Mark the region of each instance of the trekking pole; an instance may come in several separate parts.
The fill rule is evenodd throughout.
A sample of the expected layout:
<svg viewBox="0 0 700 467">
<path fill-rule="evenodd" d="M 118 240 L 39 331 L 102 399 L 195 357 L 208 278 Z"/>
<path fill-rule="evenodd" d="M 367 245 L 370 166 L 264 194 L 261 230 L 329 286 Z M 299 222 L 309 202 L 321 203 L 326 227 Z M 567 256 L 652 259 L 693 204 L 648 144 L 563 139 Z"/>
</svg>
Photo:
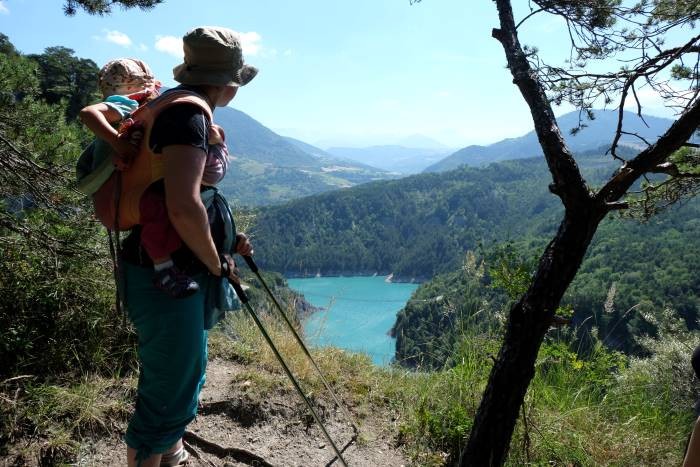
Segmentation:
<svg viewBox="0 0 700 467">
<path fill-rule="evenodd" d="M 296 340 L 316 370 L 326 388 L 333 398 L 336 404 L 344 413 L 353 429 L 354 433 L 352 440 L 356 440 L 359 431 L 349 412 L 339 400 L 335 393 L 330 386 L 307 347 L 297 332 L 281 306 L 264 280 L 257 265 L 251 256 L 243 256 L 244 259 L 251 270 L 252 270 L 275 305 L 278 311 L 292 332 Z"/>
<path fill-rule="evenodd" d="M 314 409 L 311 403 L 305 394 L 283 358 L 276 347 L 259 318 L 253 310 L 251 306 L 247 295 L 240 285 L 229 278 L 229 281 L 233 287 L 239 299 L 253 319 L 271 349 L 282 366 L 285 372 L 297 391 L 304 401 L 309 409 L 313 417 L 321 429 L 326 439 L 332 447 L 338 459 L 344 467 L 348 467 L 341 453 L 327 431 L 320 418 Z"/>
</svg>

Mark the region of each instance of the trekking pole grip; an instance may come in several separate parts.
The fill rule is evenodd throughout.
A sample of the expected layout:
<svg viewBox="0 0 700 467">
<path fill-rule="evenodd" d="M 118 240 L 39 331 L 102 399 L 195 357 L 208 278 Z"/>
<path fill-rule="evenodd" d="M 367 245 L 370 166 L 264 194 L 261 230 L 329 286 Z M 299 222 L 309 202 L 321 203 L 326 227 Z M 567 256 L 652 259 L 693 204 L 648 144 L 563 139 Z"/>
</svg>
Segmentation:
<svg viewBox="0 0 700 467">
<path fill-rule="evenodd" d="M 257 273 L 258 269 L 257 265 L 253 259 L 252 256 L 247 255 L 243 257 L 248 266 L 251 270 L 252 272 Z"/>
</svg>

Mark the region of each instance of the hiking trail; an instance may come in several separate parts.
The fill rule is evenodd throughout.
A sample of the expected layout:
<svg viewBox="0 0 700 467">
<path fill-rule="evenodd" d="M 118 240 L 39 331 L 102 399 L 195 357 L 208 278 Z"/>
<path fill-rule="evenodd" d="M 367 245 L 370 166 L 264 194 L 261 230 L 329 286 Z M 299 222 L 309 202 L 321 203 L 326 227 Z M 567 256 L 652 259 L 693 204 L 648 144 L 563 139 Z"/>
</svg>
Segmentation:
<svg viewBox="0 0 700 467">
<path fill-rule="evenodd" d="M 279 388 L 260 398 L 256 393 L 256 382 L 241 376 L 249 367 L 223 359 L 213 359 L 208 362 L 206 383 L 203 389 L 197 419 L 189 425 L 184 439 L 190 453 L 189 466 L 225 467 L 254 466 L 297 467 L 327 466 L 334 458 L 334 453 L 298 394 L 290 387 Z M 409 462 L 396 443 L 396 419 L 388 410 L 365 413 L 363 417 L 350 407 L 359 429 L 358 440 L 348 446 L 342 454 L 349 466 L 407 466 Z M 109 466 L 126 465 L 126 450 L 119 434 L 83 443 L 77 465 L 94 466 Z M 337 446 L 341 451 L 353 436 L 353 429 L 325 394 L 312 394 L 310 398 Z M 336 459 L 331 465 L 342 466 Z M 256 372 L 266 372 L 257 367 Z"/>
</svg>

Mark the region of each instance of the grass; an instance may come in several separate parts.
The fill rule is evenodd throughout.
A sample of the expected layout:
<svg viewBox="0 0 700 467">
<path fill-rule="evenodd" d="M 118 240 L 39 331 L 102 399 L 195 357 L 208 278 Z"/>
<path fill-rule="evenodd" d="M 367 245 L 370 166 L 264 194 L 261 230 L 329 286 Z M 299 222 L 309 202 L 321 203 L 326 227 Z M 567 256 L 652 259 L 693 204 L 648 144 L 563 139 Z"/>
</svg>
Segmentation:
<svg viewBox="0 0 700 467">
<path fill-rule="evenodd" d="M 113 378 L 91 375 L 74 384 L 34 384 L 30 381 L 22 385 L 13 384 L 19 381 L 5 381 L 2 385 L 3 392 L 0 396 L 0 440 L 7 444 L 12 444 L 21 438 L 28 442 L 23 449 L 25 453 L 19 452 L 20 457 L 32 457 L 31 452 L 39 452 L 38 456 L 45 465 L 52 465 L 69 461 L 77 456 L 82 439 L 116 432 L 131 412 L 136 382 L 130 378 Z"/>
<path fill-rule="evenodd" d="M 585 355 L 570 346 L 566 336 L 549 336 L 541 349 L 533 379 L 513 436 L 507 465 L 679 465 L 694 416 L 690 409 L 699 388 L 687 363 L 699 337 L 665 335 L 659 340 L 646 342 L 651 356 L 644 359 L 630 359 L 595 344 Z M 454 359 L 457 365 L 436 372 L 417 372 L 394 367 L 374 367 L 369 357 L 326 346 L 311 351 L 326 379 L 351 412 L 361 431 L 360 440 L 367 440 L 361 428 L 382 414 L 382 420 L 394 420 L 387 428 L 415 466 L 440 466 L 454 463 L 468 436 L 499 342 L 496 334 L 466 335 Z M 132 410 L 135 380 L 88 375 L 74 384 L 34 384 L 31 377 L 0 382 L 0 437 L 4 444 L 29 436 L 45 462 L 55 464 L 77 458 L 82 439 L 116 432 Z M 245 367 L 231 383 L 252 397 L 266 399 L 282 393 L 295 399 L 294 390 L 252 320 L 242 313 L 232 314 L 210 334 L 210 357 L 236 361 Z M 263 322 L 305 390 L 313 399 L 327 406 L 333 405 L 320 378 L 287 329 L 263 312 Z M 300 413 L 305 410 L 299 400 Z"/>
<path fill-rule="evenodd" d="M 514 433 L 507 465 L 679 465 L 693 420 L 692 399 L 698 388 L 688 364 L 693 344 L 677 345 L 679 340 L 667 335 L 649 358 L 631 360 L 596 343 L 585 355 L 571 347 L 567 336 L 547 338 L 538 358 L 536 372 Z M 373 366 L 368 357 L 329 347 L 314 349 L 313 355 L 326 378 L 360 421 L 381 411 L 392 411 L 397 420 L 395 436 L 415 466 L 439 466 L 454 463 L 469 433 L 499 343 L 497 334 L 465 336 L 455 360 L 458 364 L 452 368 L 431 372 L 413 372 L 394 367 L 384 368 Z M 214 355 L 238 360 L 266 370 L 268 377 L 251 370 L 246 376 L 265 391 L 274 391 L 280 384 L 292 388 L 282 375 L 279 365 L 250 320 L 242 314 L 230 320 L 213 340 L 224 339 Z M 321 381 L 288 332 L 272 319 L 265 318 L 266 325 L 304 387 L 319 397 L 325 397 Z M 684 370 L 671 375 L 666 369 L 685 361 Z M 225 335 L 237 336 L 233 344 Z"/>
</svg>

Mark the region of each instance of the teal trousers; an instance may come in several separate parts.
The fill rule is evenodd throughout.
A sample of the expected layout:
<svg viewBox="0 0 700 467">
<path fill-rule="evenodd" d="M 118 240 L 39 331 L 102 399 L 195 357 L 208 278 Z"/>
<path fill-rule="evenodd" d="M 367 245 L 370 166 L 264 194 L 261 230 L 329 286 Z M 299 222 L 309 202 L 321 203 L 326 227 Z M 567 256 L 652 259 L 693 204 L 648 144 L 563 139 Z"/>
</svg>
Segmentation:
<svg viewBox="0 0 700 467">
<path fill-rule="evenodd" d="M 123 263 L 123 275 L 124 297 L 129 318 L 135 326 L 138 336 L 138 354 L 140 366 L 135 410 L 125 435 L 125 441 L 128 446 L 137 450 L 137 459 L 144 459 L 153 454 L 165 452 L 183 435 L 186 427 L 194 418 L 197 410 L 199 393 L 204 383 L 207 358 L 207 333 L 204 323 L 205 294 L 201 290 L 192 296 L 184 299 L 173 299 L 152 285 L 153 269 Z M 202 287 L 206 277 L 193 277 Z"/>
</svg>

